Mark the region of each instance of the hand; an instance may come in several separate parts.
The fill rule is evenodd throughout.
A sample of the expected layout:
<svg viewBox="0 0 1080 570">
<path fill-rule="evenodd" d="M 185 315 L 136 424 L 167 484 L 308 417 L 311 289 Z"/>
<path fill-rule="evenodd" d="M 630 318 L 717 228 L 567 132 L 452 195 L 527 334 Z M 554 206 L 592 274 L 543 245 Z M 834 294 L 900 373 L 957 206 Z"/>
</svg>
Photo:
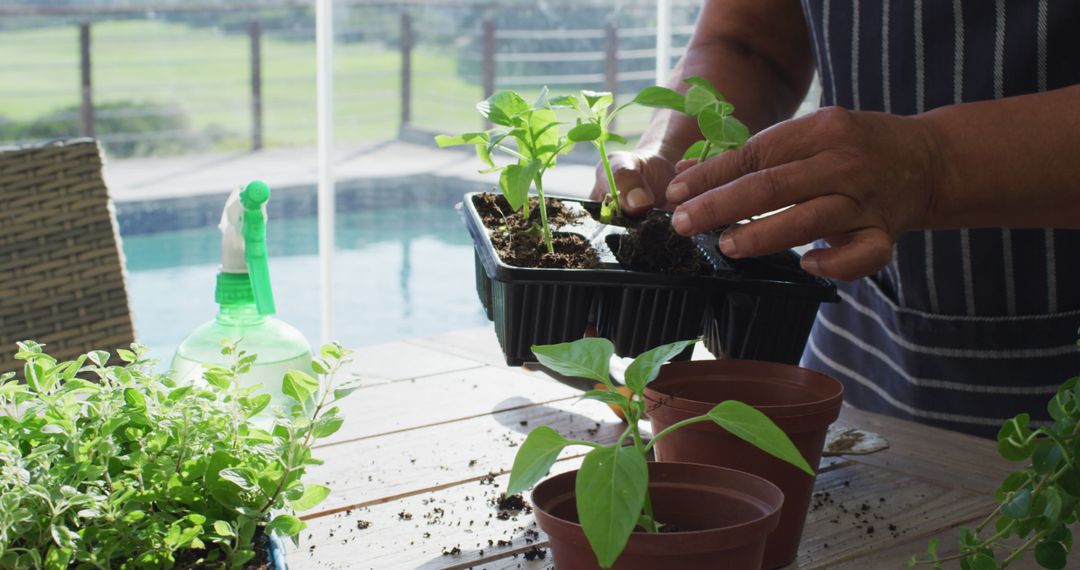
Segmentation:
<svg viewBox="0 0 1080 570">
<path fill-rule="evenodd" d="M 613 175 L 620 197 L 620 205 L 624 214 L 631 216 L 639 216 L 654 208 L 664 208 L 668 206 L 665 196 L 665 190 L 675 174 L 674 164 L 657 153 L 642 151 L 627 152 L 621 151 L 610 153 L 609 158 Z M 591 196 L 593 200 L 602 200 L 609 195 L 609 185 L 601 163 L 596 169 L 596 180 Z"/>
<path fill-rule="evenodd" d="M 669 202 L 677 206 L 672 225 L 681 235 L 692 235 L 790 206 L 786 210 L 726 230 L 719 240 L 724 254 L 736 258 L 765 255 L 824 238 L 831 247 L 807 252 L 801 264 L 806 271 L 820 276 L 849 280 L 872 274 L 890 262 L 893 243 L 902 232 L 926 226 L 934 203 L 937 174 L 935 142 L 929 128 L 917 118 L 826 108 L 801 118 L 783 122 L 752 137 L 742 149 L 721 154 L 700 164 L 683 164 L 665 193 Z"/>
</svg>

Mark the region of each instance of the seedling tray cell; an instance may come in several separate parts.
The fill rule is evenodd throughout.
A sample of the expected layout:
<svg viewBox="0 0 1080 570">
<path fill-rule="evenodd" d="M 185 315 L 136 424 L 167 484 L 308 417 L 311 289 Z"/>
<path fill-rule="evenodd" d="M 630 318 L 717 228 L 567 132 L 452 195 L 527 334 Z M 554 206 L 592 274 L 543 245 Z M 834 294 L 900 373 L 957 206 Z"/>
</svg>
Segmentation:
<svg viewBox="0 0 1080 570">
<path fill-rule="evenodd" d="M 718 251 L 716 235 L 708 234 L 693 237 L 706 268 L 700 276 L 626 271 L 608 245 L 627 233 L 626 228 L 597 222 L 598 202 L 558 198 L 570 211 L 579 214 L 573 222 L 551 228 L 555 232 L 575 233 L 588 241 L 600 258 L 597 269 L 562 269 L 515 267 L 502 262 L 491 243 L 491 231 L 483 225 L 473 199 L 481 193 L 468 193 L 458 207 L 475 244 L 477 294 L 493 323 L 507 363 L 513 365 L 535 360 L 530 346 L 572 341 L 582 337 L 594 308 L 598 334 L 612 340 L 619 356 L 632 357 L 662 344 L 706 335 L 706 346 L 716 355 L 756 358 L 790 363 L 802 349 L 820 301 L 837 301 L 834 284 L 802 272 L 794 252 L 752 260 L 729 260 Z"/>
</svg>

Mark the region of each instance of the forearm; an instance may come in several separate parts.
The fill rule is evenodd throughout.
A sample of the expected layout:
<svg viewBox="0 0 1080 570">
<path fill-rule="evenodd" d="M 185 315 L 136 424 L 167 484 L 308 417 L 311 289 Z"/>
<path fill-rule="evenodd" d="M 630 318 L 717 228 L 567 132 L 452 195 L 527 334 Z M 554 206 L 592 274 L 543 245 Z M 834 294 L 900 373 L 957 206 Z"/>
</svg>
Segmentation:
<svg viewBox="0 0 1080 570">
<path fill-rule="evenodd" d="M 932 200 L 925 225 L 930 228 L 995 227 L 1048 227 L 1080 229 L 1080 85 L 1047 92 L 989 101 L 953 105 L 936 109 L 916 117 L 930 132 L 934 178 Z"/>
<path fill-rule="evenodd" d="M 683 93 L 690 86 L 682 81 L 686 77 L 701 76 L 713 83 L 735 107 L 737 115 L 754 133 L 788 118 L 797 110 L 809 86 L 814 71 L 800 5 L 789 0 L 752 0 L 748 2 L 712 0 L 707 2 L 686 52 L 673 71 L 667 86 Z M 677 161 L 689 146 L 702 138 L 695 120 L 672 111 L 658 109 L 638 145 L 639 149 L 657 151 L 668 160 Z"/>
</svg>

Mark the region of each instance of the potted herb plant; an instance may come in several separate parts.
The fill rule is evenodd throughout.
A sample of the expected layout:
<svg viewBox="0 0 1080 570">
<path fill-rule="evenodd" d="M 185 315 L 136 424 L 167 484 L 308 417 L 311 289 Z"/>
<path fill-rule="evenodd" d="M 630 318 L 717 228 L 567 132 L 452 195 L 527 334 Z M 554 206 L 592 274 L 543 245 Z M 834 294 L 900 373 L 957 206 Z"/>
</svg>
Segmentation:
<svg viewBox="0 0 1080 570">
<path fill-rule="evenodd" d="M 768 417 L 794 444 L 802 456 L 812 465 L 817 465 L 821 456 L 828 428 L 838 417 L 842 403 L 843 385 L 835 379 L 817 372 L 791 365 L 751 360 L 724 359 L 720 360 L 672 363 L 662 368 L 657 379 L 642 390 L 654 434 L 660 433 L 712 409 L 721 402 L 738 399 Z M 749 444 L 730 431 L 709 423 L 697 423 L 672 434 L 656 444 L 656 460 L 699 463 L 735 469 L 762 477 L 777 485 L 783 492 L 785 499 L 778 527 L 768 537 L 764 562 L 765 569 L 786 566 L 796 557 L 815 482 L 815 472 L 798 469 Z"/>
<path fill-rule="evenodd" d="M 0 568 L 104 568 L 125 566 L 155 568 L 285 568 L 277 536 L 296 539 L 306 524 L 294 514 L 319 504 L 331 490 L 325 486 L 302 481 L 308 466 L 320 463 L 311 453 L 312 442 L 335 432 L 343 423 L 335 402 L 355 388 L 335 385 L 335 375 L 349 353 L 338 344 L 325 345 L 312 366 L 318 377 L 292 370 L 284 377 L 284 393 L 295 402 L 290 409 L 278 410 L 272 428 L 264 429 L 252 419 L 266 412 L 271 396 L 238 386 L 237 379 L 249 370 L 257 357 L 226 344 L 222 352 L 233 357 L 232 365 L 208 369 L 199 385 L 181 385 L 169 377 L 153 373 L 154 362 L 142 347 L 116 351 L 120 363 L 110 364 L 111 354 L 97 350 L 72 361 L 58 362 L 35 342 L 22 342 L 16 357 L 24 361 L 23 384 L 11 372 L 0 377 Z"/>
<path fill-rule="evenodd" d="M 925 555 L 912 557 L 905 566 L 909 569 L 924 565 L 939 568 L 952 561 L 964 570 L 997 570 L 1019 562 L 1026 556 L 1032 556 L 1039 567 L 1055 570 L 1071 567 L 1069 557 L 1073 550 L 1073 530 L 1080 519 L 1080 465 L 1077 454 L 1080 435 L 1080 377 L 1074 377 L 1063 383 L 1046 407 L 1054 423 L 1048 426 L 1032 427 L 1029 413 L 1022 413 L 1006 421 L 997 434 L 998 451 L 1005 460 L 1023 463 L 1023 467 L 1007 476 L 993 495 L 996 506 L 990 514 L 973 526 L 960 529 L 959 545 L 960 553 L 941 557 L 938 552 L 939 542 L 936 538 L 930 541 Z"/>
<path fill-rule="evenodd" d="M 532 430 L 516 455 L 507 492 L 516 494 L 533 486 L 546 475 L 564 448 L 571 446 L 591 447 L 578 470 L 550 478 L 535 487 L 531 496 L 539 525 L 549 536 L 556 566 L 561 570 L 587 568 L 760 568 L 767 535 L 777 526 L 783 496 L 778 488 L 760 477 L 734 470 L 688 463 L 649 463 L 645 456 L 659 443 L 685 427 L 700 423 L 715 424 L 763 451 L 812 475 L 813 470 L 785 434 L 760 411 L 732 399 L 659 432 L 646 442 L 637 427 L 645 412 L 644 389 L 659 373 L 662 365 L 692 344 L 689 340 L 660 346 L 638 356 L 625 371 L 629 397 L 616 390 L 608 375 L 608 364 L 615 348 L 607 339 L 591 338 L 563 344 L 533 347 L 538 360 L 555 371 L 600 382 L 607 389 L 588 391 L 583 396 L 619 407 L 629 424 L 620 439 L 610 446 L 565 438 L 546 425 Z"/>
</svg>

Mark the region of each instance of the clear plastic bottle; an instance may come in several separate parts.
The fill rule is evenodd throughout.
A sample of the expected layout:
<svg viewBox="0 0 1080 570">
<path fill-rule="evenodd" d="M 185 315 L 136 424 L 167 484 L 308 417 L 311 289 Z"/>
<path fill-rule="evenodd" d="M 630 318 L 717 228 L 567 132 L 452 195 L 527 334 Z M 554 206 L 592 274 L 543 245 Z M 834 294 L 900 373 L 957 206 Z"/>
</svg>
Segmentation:
<svg viewBox="0 0 1080 570">
<path fill-rule="evenodd" d="M 218 277 L 219 311 L 216 318 L 199 326 L 180 344 L 172 364 L 173 377 L 185 382 L 191 382 L 200 378 L 205 364 L 228 365 L 232 356 L 221 355 L 222 339 L 240 343 L 238 348 L 258 356 L 251 371 L 239 380 L 242 386 L 261 385 L 263 390 L 272 396 L 271 406 L 285 406 L 291 403 L 282 393 L 282 379 L 288 370 L 301 370 L 310 373 L 312 356 L 308 341 L 296 328 L 276 318 L 260 315 L 254 302 L 244 302 L 233 297 L 222 303 L 222 290 L 240 290 L 240 297 L 247 281 L 247 275 L 222 273 Z"/>
<path fill-rule="evenodd" d="M 222 265 L 217 277 L 215 296 L 219 311 L 215 318 L 196 328 L 181 343 L 172 362 L 172 376 L 182 382 L 198 382 L 206 365 L 229 365 L 234 357 L 221 354 L 223 339 L 237 343 L 240 349 L 257 357 L 251 371 L 239 379 L 241 386 L 258 386 L 272 397 L 270 405 L 260 416 L 270 418 L 275 407 L 291 405 L 282 392 L 284 374 L 290 370 L 311 371 L 312 354 L 308 341 L 296 328 L 272 317 L 276 310 L 270 284 L 265 235 L 265 204 L 270 196 L 269 188 L 262 182 L 256 181 L 229 197 L 222 216 Z"/>
</svg>

